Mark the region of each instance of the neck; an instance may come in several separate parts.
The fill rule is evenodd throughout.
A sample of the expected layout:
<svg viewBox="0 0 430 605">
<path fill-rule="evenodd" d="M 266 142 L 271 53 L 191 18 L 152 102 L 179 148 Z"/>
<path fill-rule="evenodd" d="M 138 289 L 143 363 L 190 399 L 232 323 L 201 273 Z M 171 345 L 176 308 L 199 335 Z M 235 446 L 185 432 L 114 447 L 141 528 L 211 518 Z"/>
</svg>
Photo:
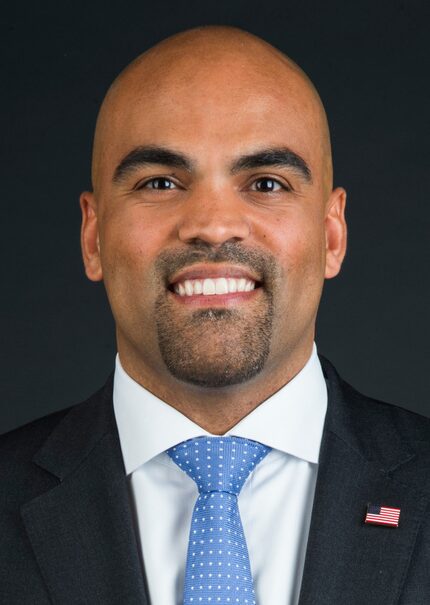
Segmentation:
<svg viewBox="0 0 430 605">
<path fill-rule="evenodd" d="M 142 361 L 130 355 L 118 346 L 119 355 L 122 367 L 132 379 L 157 397 L 173 407 L 208 432 L 215 435 L 223 435 L 257 407 L 296 376 L 308 361 L 312 351 L 312 341 L 297 350 L 280 364 L 267 363 L 265 367 L 258 375 L 244 383 L 225 387 L 213 388 L 208 388 L 197 386 L 177 380 L 166 370 L 162 373 L 151 372 Z"/>
</svg>

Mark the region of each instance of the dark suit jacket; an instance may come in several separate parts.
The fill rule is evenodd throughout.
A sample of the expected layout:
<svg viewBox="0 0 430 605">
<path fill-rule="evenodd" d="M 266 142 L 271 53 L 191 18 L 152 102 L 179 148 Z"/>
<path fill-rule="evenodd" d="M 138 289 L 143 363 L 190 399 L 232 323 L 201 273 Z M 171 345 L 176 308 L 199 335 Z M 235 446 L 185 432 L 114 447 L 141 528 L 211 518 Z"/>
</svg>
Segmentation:
<svg viewBox="0 0 430 605">
<path fill-rule="evenodd" d="M 0 604 L 5 605 L 43 605 L 51 603 L 66 605 L 150 605 L 135 532 L 112 403 L 112 374 L 105 386 L 87 401 L 29 424 L 0 438 L 0 479 L 1 501 L 0 534 Z M 330 393 L 300 600 L 300 605 L 430 605 L 430 420 L 396 407 L 366 398 L 342 381 L 328 361 L 321 359 Z M 399 528 L 365 525 L 363 521 L 368 502 L 402 508 Z"/>
</svg>

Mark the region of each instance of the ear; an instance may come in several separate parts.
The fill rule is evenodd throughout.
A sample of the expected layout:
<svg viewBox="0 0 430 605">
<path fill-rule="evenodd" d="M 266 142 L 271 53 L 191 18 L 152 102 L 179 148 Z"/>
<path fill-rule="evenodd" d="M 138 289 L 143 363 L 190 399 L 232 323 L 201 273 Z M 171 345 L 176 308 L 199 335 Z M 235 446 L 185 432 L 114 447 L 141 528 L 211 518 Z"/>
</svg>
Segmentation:
<svg viewBox="0 0 430 605">
<path fill-rule="evenodd" d="M 93 193 L 89 192 L 83 192 L 80 196 L 80 205 L 82 214 L 81 237 L 81 248 L 86 275 L 92 281 L 101 281 L 103 276 L 100 258 L 100 250 L 96 202 Z"/>
<path fill-rule="evenodd" d="M 346 252 L 347 240 L 347 229 L 345 217 L 346 191 L 342 188 L 336 188 L 331 193 L 327 203 L 325 223 L 326 249 L 326 254 L 325 279 L 334 278 L 339 272 Z"/>
</svg>

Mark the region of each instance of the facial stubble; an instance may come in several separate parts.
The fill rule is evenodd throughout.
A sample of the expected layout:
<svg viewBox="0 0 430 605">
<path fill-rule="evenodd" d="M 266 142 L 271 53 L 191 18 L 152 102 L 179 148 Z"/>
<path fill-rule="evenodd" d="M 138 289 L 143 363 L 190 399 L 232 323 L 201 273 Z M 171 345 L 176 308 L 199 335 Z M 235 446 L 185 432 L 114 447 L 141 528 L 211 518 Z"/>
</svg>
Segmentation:
<svg viewBox="0 0 430 605">
<path fill-rule="evenodd" d="M 253 301 L 246 302 L 236 308 L 223 308 L 215 307 L 183 312 L 179 312 L 177 304 L 163 292 L 156 300 L 156 321 L 158 340 L 161 356 L 170 373 L 179 380 L 195 385 L 208 388 L 219 388 L 246 382 L 262 371 L 269 355 L 273 330 L 273 292 L 268 286 L 273 283 L 276 270 L 274 261 L 265 254 L 240 248 L 235 244 L 230 243 L 215 252 L 194 251 L 171 258 L 165 254 L 160 265 L 170 265 L 171 272 L 173 263 L 176 269 L 193 263 L 198 255 L 197 262 L 225 262 L 238 263 L 259 270 L 260 275 L 265 275 L 264 287 L 260 288 Z"/>
</svg>

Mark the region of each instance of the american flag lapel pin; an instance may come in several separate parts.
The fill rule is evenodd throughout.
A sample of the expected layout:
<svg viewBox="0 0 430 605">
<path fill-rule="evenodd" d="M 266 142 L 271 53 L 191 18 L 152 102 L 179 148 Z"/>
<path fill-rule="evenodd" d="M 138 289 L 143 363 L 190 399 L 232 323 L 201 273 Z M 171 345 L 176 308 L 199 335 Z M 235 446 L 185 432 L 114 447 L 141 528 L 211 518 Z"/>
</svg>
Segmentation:
<svg viewBox="0 0 430 605">
<path fill-rule="evenodd" d="M 394 527 L 398 527 L 401 509 L 399 508 L 369 504 L 368 503 L 365 519 L 366 524 L 382 525 Z"/>
</svg>

